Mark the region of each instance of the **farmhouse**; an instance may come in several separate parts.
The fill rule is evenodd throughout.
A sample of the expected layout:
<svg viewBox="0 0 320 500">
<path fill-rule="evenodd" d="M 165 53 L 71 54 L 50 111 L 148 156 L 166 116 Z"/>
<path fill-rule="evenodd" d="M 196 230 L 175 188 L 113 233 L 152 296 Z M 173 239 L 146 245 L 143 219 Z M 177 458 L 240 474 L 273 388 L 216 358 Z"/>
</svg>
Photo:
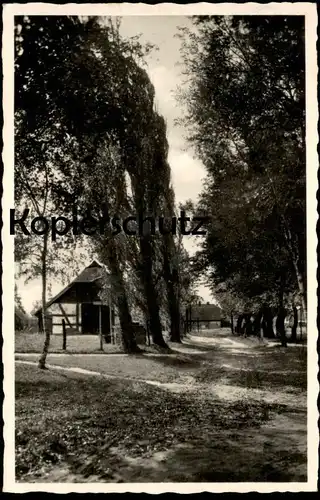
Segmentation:
<svg viewBox="0 0 320 500">
<path fill-rule="evenodd" d="M 106 342 L 111 342 L 113 327 L 118 324 L 118 318 L 110 296 L 108 305 L 103 304 L 98 293 L 101 291 L 103 279 L 109 277 L 104 268 L 98 262 L 93 261 L 90 265 L 83 270 L 72 282 L 46 304 L 45 314 L 48 319 L 48 325 L 53 335 L 62 335 L 64 321 L 67 335 L 73 334 L 96 335 L 101 332 Z M 42 307 L 33 314 L 38 317 L 39 331 L 43 331 L 42 324 Z"/>
<path fill-rule="evenodd" d="M 207 329 L 216 328 L 220 328 L 222 323 L 222 311 L 219 306 L 212 304 L 206 303 L 208 304 L 202 304 L 190 306 L 186 310 L 185 316 L 186 320 L 187 330 L 196 329 L 209 328 Z"/>
</svg>

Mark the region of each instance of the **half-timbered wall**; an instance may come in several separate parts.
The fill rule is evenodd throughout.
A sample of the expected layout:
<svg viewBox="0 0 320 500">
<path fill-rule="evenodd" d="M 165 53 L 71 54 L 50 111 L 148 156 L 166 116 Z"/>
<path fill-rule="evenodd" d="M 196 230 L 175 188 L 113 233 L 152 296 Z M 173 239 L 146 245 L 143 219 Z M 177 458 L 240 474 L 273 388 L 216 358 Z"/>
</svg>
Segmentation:
<svg viewBox="0 0 320 500">
<path fill-rule="evenodd" d="M 81 304 L 75 303 L 55 303 L 48 308 L 48 312 L 52 315 L 52 334 L 62 334 L 62 319 L 66 320 L 65 321 L 66 327 L 69 331 L 74 330 L 81 333 Z"/>
<path fill-rule="evenodd" d="M 82 303 L 55 303 L 50 306 L 47 310 L 50 315 L 52 315 L 52 335 L 62 335 L 63 332 L 62 321 L 64 318 L 66 327 L 68 334 L 82 334 L 82 312 L 81 314 L 82 307 Z M 116 311 L 112 310 L 111 315 L 111 326 L 117 326 L 119 323 L 119 319 Z M 100 302 L 96 301 L 91 302 L 87 302 L 96 305 L 100 305 Z"/>
</svg>

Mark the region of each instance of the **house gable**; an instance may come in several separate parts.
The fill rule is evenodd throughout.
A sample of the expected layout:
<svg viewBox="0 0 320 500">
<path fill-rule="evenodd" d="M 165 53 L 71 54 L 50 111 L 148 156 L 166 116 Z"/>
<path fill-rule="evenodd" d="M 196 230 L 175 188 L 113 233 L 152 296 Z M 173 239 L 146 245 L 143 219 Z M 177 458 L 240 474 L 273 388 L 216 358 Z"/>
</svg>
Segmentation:
<svg viewBox="0 0 320 500">
<path fill-rule="evenodd" d="M 109 305 L 102 304 L 100 293 L 104 276 L 108 276 L 106 270 L 99 264 L 94 260 L 90 265 L 83 270 L 74 280 L 49 301 L 47 302 L 45 311 L 48 318 L 48 323 L 52 324 L 52 334 L 62 334 L 64 327 L 71 333 L 97 334 L 101 330 L 104 335 L 110 335 L 111 327 L 116 323 L 117 319 L 114 309 L 111 302 L 111 296 Z M 39 329 L 42 330 L 42 307 L 35 314 L 39 320 Z"/>
</svg>

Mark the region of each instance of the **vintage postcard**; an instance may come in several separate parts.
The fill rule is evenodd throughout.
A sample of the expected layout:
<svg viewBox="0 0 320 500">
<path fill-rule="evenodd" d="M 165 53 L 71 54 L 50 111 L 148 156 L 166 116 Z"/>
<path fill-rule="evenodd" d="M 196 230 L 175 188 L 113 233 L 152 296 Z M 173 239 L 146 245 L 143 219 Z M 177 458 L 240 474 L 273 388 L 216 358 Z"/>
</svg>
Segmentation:
<svg viewBox="0 0 320 500">
<path fill-rule="evenodd" d="M 65 4 L 43 3 L 5 4 L 3 11 L 3 228 L 3 260 L 4 460 L 4 492 L 142 492 L 153 493 L 317 491 L 319 435 L 318 431 L 317 274 L 316 246 L 318 145 L 317 60 L 317 12 L 315 3 L 232 4 Z"/>
</svg>

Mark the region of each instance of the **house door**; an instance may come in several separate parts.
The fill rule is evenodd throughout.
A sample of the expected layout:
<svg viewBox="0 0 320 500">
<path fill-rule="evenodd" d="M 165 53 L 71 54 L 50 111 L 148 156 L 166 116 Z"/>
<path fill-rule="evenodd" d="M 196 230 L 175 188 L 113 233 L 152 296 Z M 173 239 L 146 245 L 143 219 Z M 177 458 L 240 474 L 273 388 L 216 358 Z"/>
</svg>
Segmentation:
<svg viewBox="0 0 320 500">
<path fill-rule="evenodd" d="M 99 307 L 100 306 L 88 303 L 83 303 L 81 308 L 81 312 L 82 334 L 98 334 L 99 332 Z"/>
<path fill-rule="evenodd" d="M 82 329 L 82 334 L 92 334 L 99 335 L 99 321 L 100 307 L 101 307 L 101 330 L 106 342 L 111 343 L 110 326 L 109 307 L 104 305 L 101 306 L 95 304 L 86 303 L 82 303 L 81 311 Z"/>
</svg>

